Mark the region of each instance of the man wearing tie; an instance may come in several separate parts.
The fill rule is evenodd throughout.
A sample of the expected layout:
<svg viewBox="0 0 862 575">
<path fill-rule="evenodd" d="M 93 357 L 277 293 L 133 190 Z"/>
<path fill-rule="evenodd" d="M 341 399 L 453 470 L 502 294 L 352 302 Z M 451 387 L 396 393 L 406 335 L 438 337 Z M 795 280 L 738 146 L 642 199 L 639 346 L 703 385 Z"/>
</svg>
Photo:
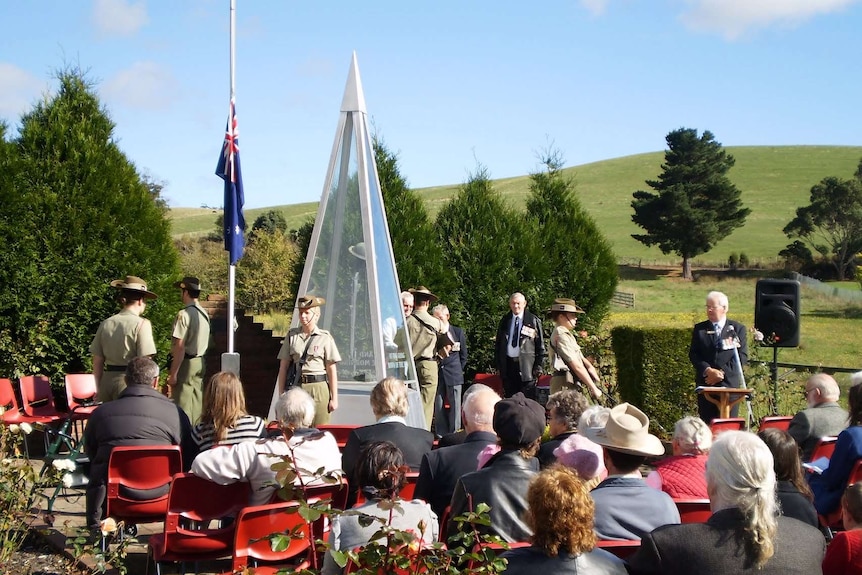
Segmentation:
<svg viewBox="0 0 862 575">
<path fill-rule="evenodd" d="M 740 368 L 747 363 L 748 356 L 746 330 L 743 324 L 727 319 L 728 299 L 724 293 L 714 291 L 707 294 L 706 305 L 708 320 L 695 325 L 693 330 L 689 356 L 695 370 L 696 386 L 739 388 L 743 386 L 743 376 Z M 719 415 L 718 407 L 706 399 L 702 394 L 698 394 L 698 407 L 700 419 L 708 423 Z M 738 404 L 732 408 L 731 417 L 738 417 Z"/>
<path fill-rule="evenodd" d="M 463 330 L 449 323 L 450 313 L 448 307 L 443 304 L 437 304 L 432 311 L 432 315 L 443 322 L 444 330 L 448 332 L 450 340 L 453 342 L 450 354 L 446 357 L 439 360 L 438 385 L 437 394 L 435 400 L 435 434 L 439 437 L 456 431 L 461 428 L 461 397 L 464 380 L 464 372 L 468 359 L 466 338 Z M 444 407 L 448 404 L 449 408 Z"/>
<path fill-rule="evenodd" d="M 516 292 L 509 299 L 510 312 L 505 315 L 500 322 L 496 338 L 495 353 L 496 365 L 503 382 L 504 397 L 509 397 L 522 391 L 528 398 L 536 399 L 536 381 L 542 372 L 542 366 L 546 355 L 541 323 L 538 317 L 526 310 L 526 301 L 523 294 Z"/>
</svg>

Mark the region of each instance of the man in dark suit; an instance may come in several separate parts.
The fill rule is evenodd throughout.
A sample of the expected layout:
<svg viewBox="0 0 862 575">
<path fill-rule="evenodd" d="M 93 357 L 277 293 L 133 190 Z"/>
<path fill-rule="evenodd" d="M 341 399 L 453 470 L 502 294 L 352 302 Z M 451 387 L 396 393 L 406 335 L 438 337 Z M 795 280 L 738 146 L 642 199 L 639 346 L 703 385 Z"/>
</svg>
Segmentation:
<svg viewBox="0 0 862 575">
<path fill-rule="evenodd" d="M 510 312 L 501 319 L 496 336 L 495 351 L 496 367 L 502 378 L 505 397 L 509 397 L 521 391 L 528 397 L 535 399 L 537 379 L 542 372 L 542 367 L 546 353 L 541 322 L 537 317 L 526 309 L 526 301 L 523 294 L 516 292 L 509 299 Z"/>
<path fill-rule="evenodd" d="M 424 455 L 414 495 L 428 502 L 440 519 L 450 502 L 457 480 L 463 475 L 477 470 L 477 456 L 487 445 L 496 443 L 497 436 L 493 429 L 494 406 L 500 399 L 499 395 L 489 387 L 477 383 L 482 389 L 473 390 L 465 399 L 463 408 L 464 424 L 467 435 L 462 444 L 439 448 Z"/>
<path fill-rule="evenodd" d="M 744 380 L 741 368 L 747 363 L 748 354 L 746 328 L 743 324 L 726 318 L 729 307 L 727 295 L 714 291 L 707 294 L 706 305 L 708 320 L 695 325 L 692 334 L 689 357 L 694 368 L 697 386 L 738 388 L 743 387 Z M 706 399 L 703 394 L 698 394 L 698 407 L 700 419 L 708 423 L 719 415 L 718 407 Z M 738 404 L 732 409 L 731 416 L 736 417 L 738 413 Z"/>
<path fill-rule="evenodd" d="M 379 441 L 389 441 L 399 448 L 403 454 L 405 463 L 414 471 L 418 471 L 424 454 L 432 451 L 433 435 L 424 429 L 407 426 L 405 420 L 408 410 L 407 385 L 401 380 L 389 377 L 382 380 L 373 388 L 370 397 L 371 408 L 378 423 L 357 428 L 352 431 L 342 453 L 343 468 L 349 484 L 348 505 L 355 503 L 359 487 L 356 483 L 356 470 L 360 452 L 367 443 Z"/>
<path fill-rule="evenodd" d="M 449 323 L 450 313 L 448 307 L 443 304 L 438 304 L 432 309 L 432 314 L 443 322 L 445 331 L 447 331 L 452 342 L 452 348 L 448 356 L 439 360 L 438 382 L 437 393 L 435 400 L 435 436 L 440 437 L 460 429 L 461 425 L 461 396 L 467 359 L 467 344 L 463 330 Z M 448 402 L 449 408 L 444 408 Z"/>
</svg>

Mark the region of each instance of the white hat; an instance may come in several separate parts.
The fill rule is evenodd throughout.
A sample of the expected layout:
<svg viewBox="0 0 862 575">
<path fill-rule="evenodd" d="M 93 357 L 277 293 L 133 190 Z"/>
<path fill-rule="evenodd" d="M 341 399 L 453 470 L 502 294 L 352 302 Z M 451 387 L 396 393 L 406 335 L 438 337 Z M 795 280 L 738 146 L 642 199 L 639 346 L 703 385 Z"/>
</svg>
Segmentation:
<svg viewBox="0 0 862 575">
<path fill-rule="evenodd" d="M 640 409 L 627 403 L 623 403 L 611 408 L 606 426 L 602 428 L 589 428 L 585 431 L 585 435 L 594 442 L 604 447 L 624 453 L 647 456 L 655 456 L 664 455 L 665 451 L 664 446 L 659 438 L 649 433 L 649 419 Z"/>
</svg>

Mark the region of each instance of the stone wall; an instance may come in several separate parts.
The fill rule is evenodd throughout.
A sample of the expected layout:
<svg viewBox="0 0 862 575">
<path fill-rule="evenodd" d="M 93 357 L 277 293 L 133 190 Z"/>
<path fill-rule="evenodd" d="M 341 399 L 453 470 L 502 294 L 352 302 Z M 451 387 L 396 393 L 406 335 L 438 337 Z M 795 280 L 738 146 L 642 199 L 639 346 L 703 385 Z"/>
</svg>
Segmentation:
<svg viewBox="0 0 862 575">
<path fill-rule="evenodd" d="M 234 351 L 240 355 L 240 378 L 244 384 L 247 406 L 250 413 L 266 418 L 268 411 L 278 371 L 278 361 L 276 357 L 280 348 L 282 338 L 273 336 L 272 331 L 264 328 L 262 324 L 254 322 L 253 317 L 245 315 L 243 310 L 235 309 L 235 316 L 239 327 L 234 336 Z M 227 313 L 228 303 L 225 296 L 212 294 L 200 304 L 209 313 L 211 320 L 212 343 L 206 355 L 207 379 L 221 369 L 221 354 L 227 352 Z"/>
</svg>

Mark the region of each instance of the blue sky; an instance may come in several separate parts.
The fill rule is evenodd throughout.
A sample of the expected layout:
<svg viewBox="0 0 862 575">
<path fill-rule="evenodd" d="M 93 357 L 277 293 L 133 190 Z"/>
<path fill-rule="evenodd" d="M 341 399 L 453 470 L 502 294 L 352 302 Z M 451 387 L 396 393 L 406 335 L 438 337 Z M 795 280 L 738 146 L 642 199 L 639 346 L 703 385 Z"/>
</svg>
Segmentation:
<svg viewBox="0 0 862 575">
<path fill-rule="evenodd" d="M 322 189 L 352 52 L 356 51 L 370 120 L 389 148 L 399 154 L 401 171 L 413 188 L 464 182 L 480 163 L 496 178 L 526 174 L 537 168 L 537 153 L 553 143 L 569 165 L 664 149 L 664 135 L 679 127 L 711 130 L 724 145 L 860 145 L 858 106 L 862 99 L 858 34 L 862 27 L 862 0 L 550 0 L 539 2 L 499 0 L 376 1 L 353 3 L 327 1 L 237 0 L 236 90 L 246 207 L 260 207 L 319 200 Z M 4 33 L 0 38 L 0 117 L 16 128 L 21 114 L 53 87 L 53 71 L 71 64 L 86 70 L 116 125 L 115 135 L 122 150 L 139 169 L 166 183 L 165 194 L 172 206 L 222 206 L 222 183 L 214 174 L 229 104 L 229 0 L 29 0 L 1 3 Z"/>
</svg>

